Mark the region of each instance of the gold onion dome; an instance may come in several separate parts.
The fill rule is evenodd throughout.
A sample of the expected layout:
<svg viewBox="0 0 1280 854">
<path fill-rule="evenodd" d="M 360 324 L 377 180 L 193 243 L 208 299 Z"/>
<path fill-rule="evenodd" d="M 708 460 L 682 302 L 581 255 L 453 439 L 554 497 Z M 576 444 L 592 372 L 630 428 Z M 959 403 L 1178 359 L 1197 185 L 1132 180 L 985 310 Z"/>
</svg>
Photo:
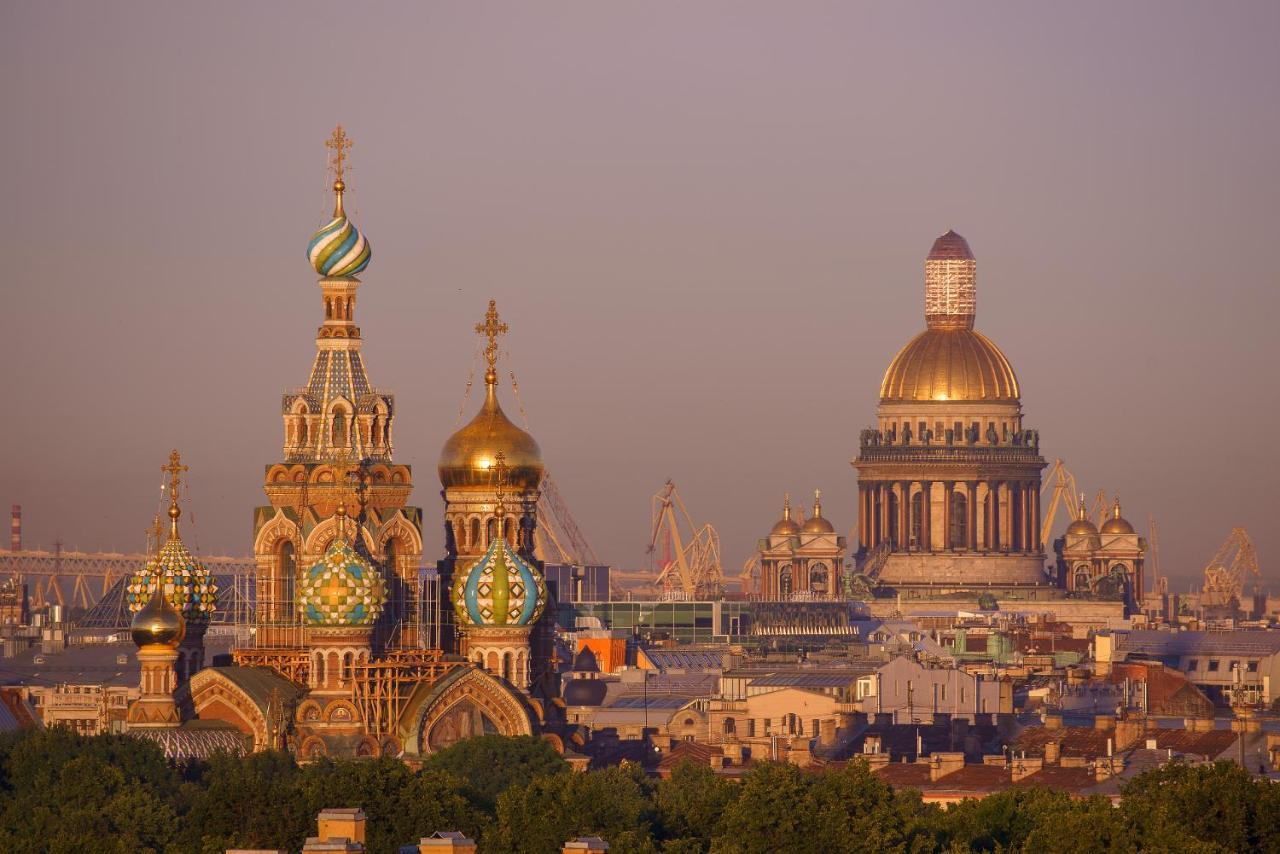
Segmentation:
<svg viewBox="0 0 1280 854">
<path fill-rule="evenodd" d="M 445 488 L 458 487 L 492 488 L 495 468 L 499 453 L 505 456 L 508 485 L 524 490 L 536 489 L 541 482 L 544 466 L 540 449 L 533 437 L 510 421 L 503 411 L 497 399 L 496 337 L 506 332 L 506 324 L 499 322 L 495 301 L 491 299 L 485 321 L 475 328 L 489 339 L 485 351 L 488 366 L 485 377 L 485 400 L 474 418 L 450 437 L 443 446 L 438 463 L 439 479 Z"/>
<path fill-rule="evenodd" d="M 1120 503 L 1117 496 L 1113 505 L 1111 517 L 1106 520 L 1101 528 L 1101 533 L 1114 534 L 1133 534 L 1135 531 L 1130 523 L 1122 517 Z"/>
<path fill-rule="evenodd" d="M 132 641 L 139 647 L 154 646 L 158 645 L 176 649 L 185 636 L 185 622 L 179 612 L 164 595 L 148 596 L 146 603 L 134 615 L 130 625 Z"/>
<path fill-rule="evenodd" d="M 789 495 L 784 495 L 784 501 L 783 516 L 774 525 L 771 530 L 771 535 L 789 536 L 793 536 L 800 533 L 800 527 L 792 518 L 789 499 Z"/>
<path fill-rule="evenodd" d="M 803 525 L 802 530 L 804 533 L 823 534 L 827 534 L 834 533 L 834 528 L 830 521 L 822 515 L 821 496 L 821 492 L 816 489 L 813 514 Z"/>
<path fill-rule="evenodd" d="M 973 328 L 976 309 L 976 262 L 966 240 L 951 230 L 936 240 L 926 260 L 926 292 L 925 301 L 927 329 L 911 340 L 892 360 L 882 382 L 880 397 L 883 402 L 955 401 L 1017 401 L 1021 395 L 1014 369 L 996 344 Z"/>
</svg>

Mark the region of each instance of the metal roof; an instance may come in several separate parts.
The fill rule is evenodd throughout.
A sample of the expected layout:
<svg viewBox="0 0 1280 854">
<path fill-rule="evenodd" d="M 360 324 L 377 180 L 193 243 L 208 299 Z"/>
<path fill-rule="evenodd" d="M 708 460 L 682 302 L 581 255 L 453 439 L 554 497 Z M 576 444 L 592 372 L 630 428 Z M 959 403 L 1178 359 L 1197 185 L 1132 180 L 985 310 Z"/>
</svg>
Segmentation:
<svg viewBox="0 0 1280 854">
<path fill-rule="evenodd" d="M 1139 630 L 1117 635 L 1116 651 L 1121 654 L 1141 654 L 1153 656 L 1214 655 L 1266 656 L 1280 653 L 1280 631 L 1252 630 L 1221 632 L 1190 631 L 1168 632 L 1152 630 Z"/>
</svg>

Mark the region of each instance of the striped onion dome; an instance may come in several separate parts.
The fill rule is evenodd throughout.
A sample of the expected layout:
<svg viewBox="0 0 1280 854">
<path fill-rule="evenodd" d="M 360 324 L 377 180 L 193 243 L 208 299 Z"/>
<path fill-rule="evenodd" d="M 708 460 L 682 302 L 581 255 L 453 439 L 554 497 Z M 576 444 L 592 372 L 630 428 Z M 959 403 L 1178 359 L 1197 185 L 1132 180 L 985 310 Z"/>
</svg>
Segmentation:
<svg viewBox="0 0 1280 854">
<path fill-rule="evenodd" d="M 504 537 L 495 537 L 486 552 L 465 571 L 457 574 L 452 586 L 452 600 L 460 625 L 478 627 L 529 626 L 541 615 L 546 599 L 546 587 L 541 571 L 512 550 Z"/>
<path fill-rule="evenodd" d="M 339 205 L 334 218 L 326 225 L 314 234 L 308 245 L 308 259 L 317 273 L 326 278 L 352 278 L 365 269 L 371 260 L 371 248 L 369 242 L 347 217 Z"/>
<path fill-rule="evenodd" d="M 381 613 L 386 603 L 385 581 L 380 573 L 340 535 L 330 545 L 321 560 L 304 572 L 299 581 L 297 597 L 299 613 L 308 625 L 315 627 L 351 627 L 372 625 Z"/>
<path fill-rule="evenodd" d="M 176 519 L 169 538 L 156 556 L 131 577 L 126 589 L 126 596 L 130 612 L 140 612 L 150 598 L 157 579 L 168 601 L 188 621 L 208 620 L 216 607 L 217 586 L 204 565 L 193 556 L 177 534 Z"/>
</svg>

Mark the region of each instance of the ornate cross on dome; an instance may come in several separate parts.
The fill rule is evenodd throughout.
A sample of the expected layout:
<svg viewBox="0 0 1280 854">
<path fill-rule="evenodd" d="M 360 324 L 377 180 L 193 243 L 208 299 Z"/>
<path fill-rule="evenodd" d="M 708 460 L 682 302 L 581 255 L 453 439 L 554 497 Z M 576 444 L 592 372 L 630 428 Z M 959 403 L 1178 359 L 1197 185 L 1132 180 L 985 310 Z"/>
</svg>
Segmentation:
<svg viewBox="0 0 1280 854">
<path fill-rule="evenodd" d="M 506 462 L 506 454 L 500 450 L 495 456 L 493 468 L 495 480 L 495 515 L 500 521 L 506 513 L 504 503 L 508 472 L 508 466 Z"/>
<path fill-rule="evenodd" d="M 330 158 L 330 168 L 334 171 L 335 183 L 343 183 L 345 172 L 346 153 L 352 146 L 352 142 L 345 132 L 343 127 L 339 124 L 335 128 L 329 139 L 324 143 L 333 153 Z"/>
<path fill-rule="evenodd" d="M 483 322 L 476 325 L 476 333 L 485 336 L 487 340 L 484 352 L 488 367 L 486 374 L 486 382 L 491 385 L 496 384 L 497 337 L 508 332 L 508 326 L 505 322 L 501 322 L 496 307 L 496 300 L 491 299 Z"/>
<path fill-rule="evenodd" d="M 162 472 L 167 472 L 170 477 L 169 491 L 170 495 L 170 507 L 168 513 L 171 520 L 170 537 L 178 538 L 177 521 L 181 513 L 178 503 L 181 483 L 181 474 L 189 470 L 187 466 L 181 464 L 180 453 L 175 449 L 171 451 L 168 465 L 161 468 Z"/>
</svg>

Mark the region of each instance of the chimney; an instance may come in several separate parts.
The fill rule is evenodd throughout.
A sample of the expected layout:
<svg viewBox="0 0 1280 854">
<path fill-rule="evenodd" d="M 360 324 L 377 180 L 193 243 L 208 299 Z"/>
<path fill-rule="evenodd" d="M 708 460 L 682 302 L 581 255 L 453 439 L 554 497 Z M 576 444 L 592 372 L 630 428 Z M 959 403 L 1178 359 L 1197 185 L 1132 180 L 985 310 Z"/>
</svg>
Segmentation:
<svg viewBox="0 0 1280 854">
<path fill-rule="evenodd" d="M 467 837 L 463 833 L 456 831 L 438 831 L 432 837 L 419 839 L 418 854 L 474 854 L 477 850 L 475 841 Z"/>
<path fill-rule="evenodd" d="M 936 752 L 930 759 L 930 781 L 934 782 L 963 768 L 965 763 L 965 756 L 963 752 Z"/>
<path fill-rule="evenodd" d="M 802 736 L 797 736 L 791 739 L 787 756 L 789 762 L 800 767 L 808 767 L 812 762 L 812 758 L 809 745 L 809 738 Z"/>
<path fill-rule="evenodd" d="M 1045 743 L 1044 748 L 1044 764 L 1049 765 L 1054 765 L 1059 763 L 1061 756 L 1061 751 L 1060 742 L 1056 740 L 1052 740 Z"/>
<path fill-rule="evenodd" d="M 562 854 L 603 854 L 609 850 L 609 845 L 602 838 L 591 836 L 593 837 L 582 837 L 568 841 L 563 845 Z"/>
<path fill-rule="evenodd" d="M 1045 713 L 1043 725 L 1046 730 L 1057 730 L 1062 728 L 1063 724 L 1063 719 L 1061 714 L 1056 712 Z"/>
<path fill-rule="evenodd" d="M 11 508 L 11 551 L 18 552 L 22 550 L 21 521 L 21 504 L 13 504 Z"/>
<path fill-rule="evenodd" d="M 1115 727 L 1116 749 L 1122 751 L 1138 743 L 1145 730 L 1145 720 L 1127 717 L 1116 722 Z"/>
<path fill-rule="evenodd" d="M 1017 782 L 1025 778 L 1042 770 L 1044 762 L 1042 758 L 1038 757 L 1021 757 L 1012 760 L 1012 767 L 1011 782 Z"/>
<path fill-rule="evenodd" d="M 1114 717 L 1109 715 L 1100 715 L 1095 715 L 1094 722 L 1094 726 L 1096 730 L 1105 731 L 1111 730 L 1115 727 L 1116 721 Z"/>
<path fill-rule="evenodd" d="M 836 743 L 837 737 L 837 722 L 834 718 L 820 719 L 819 726 L 819 743 L 821 746 L 828 747 Z"/>
<path fill-rule="evenodd" d="M 320 812 L 317 819 L 318 832 L 316 837 L 308 840 L 306 851 L 362 851 L 365 840 L 365 815 L 360 808 L 346 808 L 342 809 L 327 809 Z M 337 847 L 330 849 L 322 846 L 330 843 L 347 843 L 347 847 Z M 351 848 L 352 843 L 359 847 Z"/>
</svg>

